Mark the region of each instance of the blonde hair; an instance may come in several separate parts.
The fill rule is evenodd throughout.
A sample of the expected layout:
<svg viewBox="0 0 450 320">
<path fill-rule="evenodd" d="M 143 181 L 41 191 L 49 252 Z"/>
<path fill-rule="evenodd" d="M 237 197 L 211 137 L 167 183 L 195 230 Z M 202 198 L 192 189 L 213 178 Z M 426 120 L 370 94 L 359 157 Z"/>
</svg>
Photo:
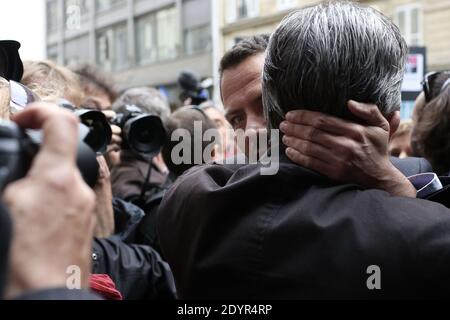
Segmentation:
<svg viewBox="0 0 450 320">
<path fill-rule="evenodd" d="M 61 98 L 65 99 L 72 103 L 76 107 L 80 107 L 84 100 L 84 93 L 78 76 L 68 68 L 58 65 L 52 61 L 45 60 L 41 61 L 24 61 L 24 74 L 21 82 L 36 93 L 42 100 L 54 102 Z"/>
</svg>

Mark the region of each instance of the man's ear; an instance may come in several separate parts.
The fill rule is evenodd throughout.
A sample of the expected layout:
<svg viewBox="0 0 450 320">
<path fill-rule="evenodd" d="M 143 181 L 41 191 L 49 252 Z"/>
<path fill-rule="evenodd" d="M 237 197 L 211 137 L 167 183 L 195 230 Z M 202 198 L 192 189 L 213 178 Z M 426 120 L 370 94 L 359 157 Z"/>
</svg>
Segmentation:
<svg viewBox="0 0 450 320">
<path fill-rule="evenodd" d="M 219 150 L 220 146 L 217 144 L 215 144 L 213 149 L 211 153 L 211 158 L 213 161 L 217 161 L 218 160 L 217 158 L 219 154 Z"/>
<path fill-rule="evenodd" d="M 395 111 L 389 116 L 387 120 L 388 120 L 390 127 L 390 138 L 392 138 L 392 137 L 398 129 L 400 125 L 401 119 L 400 115 L 400 111 Z"/>
</svg>

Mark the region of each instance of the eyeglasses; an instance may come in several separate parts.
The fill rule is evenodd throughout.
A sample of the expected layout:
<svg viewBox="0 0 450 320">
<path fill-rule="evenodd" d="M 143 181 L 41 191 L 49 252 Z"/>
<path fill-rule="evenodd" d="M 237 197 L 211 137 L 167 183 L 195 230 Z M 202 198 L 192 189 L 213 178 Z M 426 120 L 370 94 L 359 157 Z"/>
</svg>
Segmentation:
<svg viewBox="0 0 450 320">
<path fill-rule="evenodd" d="M 425 99 L 428 104 L 434 98 L 432 95 L 432 90 L 431 92 L 434 83 L 439 76 L 443 74 L 448 74 L 450 78 L 450 71 L 441 71 L 439 72 L 431 72 L 425 75 L 424 79 L 422 82 L 423 90 L 425 95 Z M 441 93 L 450 83 L 449 80 L 447 80 L 444 84 L 441 89 Z"/>
</svg>

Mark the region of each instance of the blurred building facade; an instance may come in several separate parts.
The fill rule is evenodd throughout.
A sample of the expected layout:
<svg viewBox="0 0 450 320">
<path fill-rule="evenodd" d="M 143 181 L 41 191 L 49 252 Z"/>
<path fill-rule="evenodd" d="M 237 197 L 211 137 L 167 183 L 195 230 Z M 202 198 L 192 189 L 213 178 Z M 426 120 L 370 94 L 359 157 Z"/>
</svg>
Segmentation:
<svg viewBox="0 0 450 320">
<path fill-rule="evenodd" d="M 422 46 L 427 48 L 428 56 L 428 69 L 433 70 L 450 69 L 450 0 L 360 0 L 359 2 L 371 5 L 391 18 L 400 28 L 409 46 Z M 322 2 L 317 0 L 220 0 L 222 9 L 221 26 L 222 39 L 221 44 L 221 53 L 228 49 L 241 38 L 256 34 L 272 32 L 286 14 L 295 9 L 316 4 Z"/>
<path fill-rule="evenodd" d="M 316 4 L 322 1 L 316 0 L 47 0 L 47 54 L 50 59 L 66 65 L 84 62 L 94 63 L 113 73 L 120 86 L 124 88 L 142 85 L 163 86 L 175 97 L 177 74 L 184 69 L 193 70 L 202 78 L 214 77 L 216 88 L 218 84 L 217 68 L 221 55 L 241 39 L 256 34 L 272 32 L 286 14 L 296 9 Z M 450 69 L 450 0 L 360 0 L 360 2 L 373 6 L 387 15 L 398 24 L 410 46 L 427 48 L 427 70 Z M 214 95 L 218 100 L 218 89 Z"/>
<path fill-rule="evenodd" d="M 359 0 L 360 3 L 370 5 L 390 17 L 399 27 L 413 53 L 426 51 L 423 60 L 415 60 L 419 55 L 408 58 L 410 63 L 405 77 L 403 96 L 402 118 L 408 119 L 411 115 L 415 98 L 421 89 L 420 83 L 426 70 L 450 70 L 450 0 Z M 325 1 L 313 0 L 219 0 L 221 11 L 220 24 L 221 30 L 219 43 L 221 55 L 241 39 L 256 34 L 273 32 L 284 16 L 296 9 L 317 4 Z M 407 80 L 411 80 L 413 89 L 407 90 Z M 419 61 L 426 61 L 421 68 Z"/>
<path fill-rule="evenodd" d="M 64 65 L 72 65 L 87 62 L 95 64 L 112 73 L 121 88 L 146 85 L 161 87 L 171 93 L 171 97 L 176 97 L 176 83 L 179 72 L 184 69 L 192 70 L 202 78 L 212 77 L 211 10 L 211 0 L 46 0 L 47 24 L 47 57 Z"/>
</svg>

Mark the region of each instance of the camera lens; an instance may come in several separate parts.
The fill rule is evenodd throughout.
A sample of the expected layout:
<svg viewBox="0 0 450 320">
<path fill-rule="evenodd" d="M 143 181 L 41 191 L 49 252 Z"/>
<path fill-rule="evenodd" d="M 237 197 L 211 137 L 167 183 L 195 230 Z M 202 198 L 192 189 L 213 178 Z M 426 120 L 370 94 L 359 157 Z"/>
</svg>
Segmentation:
<svg viewBox="0 0 450 320">
<path fill-rule="evenodd" d="M 139 154 L 151 157 L 151 156 L 155 156 L 160 152 L 165 140 L 166 134 L 161 120 L 159 117 L 150 115 L 143 115 L 128 121 L 124 130 L 127 136 L 128 143 L 131 150 Z"/>
<path fill-rule="evenodd" d="M 104 154 L 107 150 L 108 145 L 111 142 L 112 134 L 111 128 L 104 114 L 98 111 L 85 110 L 76 112 L 80 118 L 82 123 L 89 128 L 89 133 L 85 139 L 85 142 L 98 154 Z"/>
</svg>

